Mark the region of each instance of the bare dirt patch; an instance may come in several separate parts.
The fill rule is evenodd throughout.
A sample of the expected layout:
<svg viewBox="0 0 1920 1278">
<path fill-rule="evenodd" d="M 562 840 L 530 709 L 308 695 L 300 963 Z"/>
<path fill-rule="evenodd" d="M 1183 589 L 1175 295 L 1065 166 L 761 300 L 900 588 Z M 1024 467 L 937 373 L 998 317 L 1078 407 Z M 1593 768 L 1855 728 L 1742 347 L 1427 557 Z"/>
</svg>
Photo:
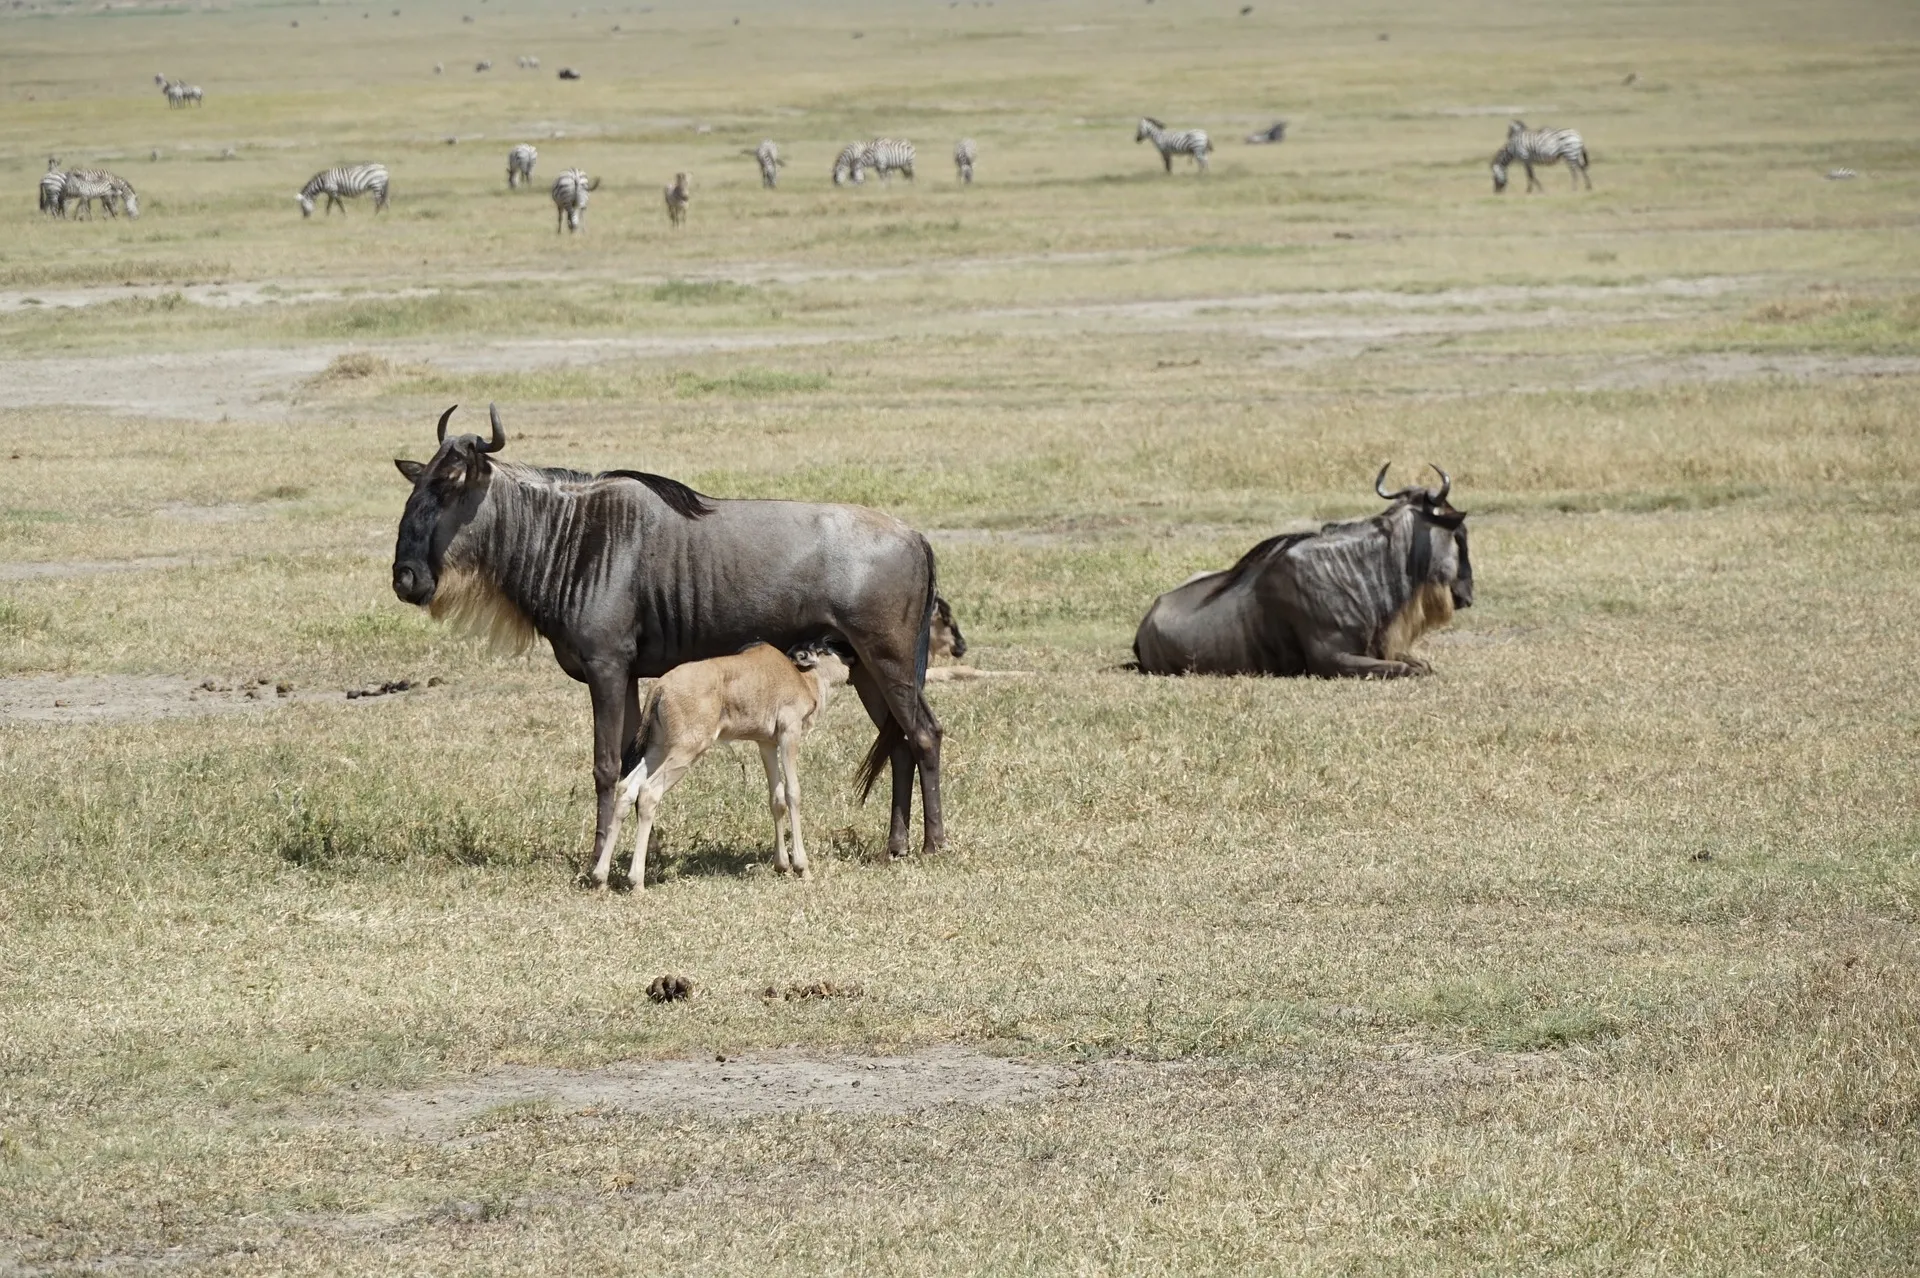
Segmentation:
<svg viewBox="0 0 1920 1278">
<path fill-rule="evenodd" d="M 897 1115 L 944 1105 L 1001 1106 L 1039 1100 L 1074 1081 L 1074 1074 L 1065 1068 L 1006 1060 L 963 1047 L 946 1045 L 903 1056 L 810 1058 L 784 1054 L 756 1054 L 725 1060 L 674 1060 L 615 1063 L 596 1070 L 575 1071 L 530 1067 L 502 1071 L 482 1078 L 388 1096 L 358 1119 L 359 1127 L 435 1140 L 448 1140 L 488 1112 L 507 1106 L 542 1104 L 589 1116 L 611 1113 L 689 1113 L 712 1118 L 734 1118 L 811 1111 L 872 1115 Z"/>
<path fill-rule="evenodd" d="M 1669 384 L 1757 380 L 1772 378 L 1808 381 L 1920 375 L 1920 357 L 1831 354 L 1717 352 L 1692 355 L 1650 357 L 1621 363 L 1575 383 L 1578 390 L 1624 390 L 1650 388 Z"/>
<path fill-rule="evenodd" d="M 193 560 L 176 556 L 147 556 L 121 560 L 85 560 L 0 562 L 0 581 L 18 581 L 57 578 L 76 578 L 100 575 L 167 569 L 188 566 Z"/>
<path fill-rule="evenodd" d="M 302 690 L 259 679 L 219 679 L 174 675 L 18 675 L 0 679 L 0 723 L 80 724 L 165 719 L 259 710 L 296 702 L 349 702 L 345 690 Z"/>
</svg>

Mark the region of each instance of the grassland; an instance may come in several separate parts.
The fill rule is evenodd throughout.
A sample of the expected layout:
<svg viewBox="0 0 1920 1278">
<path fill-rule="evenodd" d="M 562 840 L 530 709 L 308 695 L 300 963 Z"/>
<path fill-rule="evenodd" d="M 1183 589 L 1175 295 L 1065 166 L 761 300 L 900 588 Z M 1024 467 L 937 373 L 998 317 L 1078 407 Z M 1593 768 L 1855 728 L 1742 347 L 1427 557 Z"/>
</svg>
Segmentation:
<svg viewBox="0 0 1920 1278">
<path fill-rule="evenodd" d="M 244 712 L 0 723 L 0 1272 L 1163 1272 L 1911 1273 L 1920 1263 L 1920 683 L 1912 634 L 1920 550 L 1920 18 L 1896 6 L 1512 5 L 1092 4 L 544 7 L 40 4 L 0 12 L 0 581 L 0 681 L 174 675 L 291 689 Z M 757 783 L 724 756 L 694 771 L 664 810 L 644 897 L 572 889 L 591 826 L 586 698 L 545 658 L 497 660 L 396 603 L 387 584 L 402 456 L 424 456 L 439 409 L 495 400 L 523 459 L 664 471 L 717 494 L 867 501 L 929 530 L 978 665 L 1027 674 L 933 690 L 948 731 L 949 855 L 885 864 L 882 819 L 845 785 L 870 733 L 849 698 L 805 752 L 814 883 L 777 879 Z M 1375 509 L 1366 481 L 1383 458 L 1448 465 L 1472 526 L 1479 604 L 1427 645 L 1438 674 L 1402 684 L 1140 679 L 1116 669 L 1153 594 L 1276 530 Z M 533 1067 L 684 1057 L 906 1053 L 944 1043 L 1060 1068 L 1073 1083 L 1027 1105 L 737 1116 L 503 1105 L 439 1142 L 368 1126 L 377 1099 Z M 1510 109 L 1587 133 L 1595 192 L 1494 197 L 1484 168 Z M 29 197 L 47 155 L 122 171 L 143 195 L 139 222 L 39 219 Z M 318 167 L 365 157 L 394 170 L 394 208 L 302 221 L 290 195 Z M 919 143 L 918 182 L 835 192 L 826 167 L 846 139 L 886 133 Z M 1216 134 L 1214 172 L 1167 176 L 1131 133 L 1142 112 Z M 573 163 L 605 177 L 580 237 L 555 236 L 544 181 Z M 658 189 L 682 168 L 695 177 L 691 225 L 670 233 Z M 542 150 L 534 192 L 507 192 L 503 153 L 525 139 Z M 741 150 L 769 135 L 792 161 L 770 194 Z M 166 111 L 155 70 L 204 84 L 205 108 Z M 945 156 L 960 135 L 980 140 L 978 184 L 958 189 Z M 695 979 L 693 1002 L 655 1007 L 643 990 L 669 970 Z M 768 1000 L 765 987 L 821 980 L 859 998 Z M 349 703 L 339 692 L 405 676 L 435 687 Z M 1279 148 L 1237 141 L 1278 116 L 1293 122 Z"/>
</svg>

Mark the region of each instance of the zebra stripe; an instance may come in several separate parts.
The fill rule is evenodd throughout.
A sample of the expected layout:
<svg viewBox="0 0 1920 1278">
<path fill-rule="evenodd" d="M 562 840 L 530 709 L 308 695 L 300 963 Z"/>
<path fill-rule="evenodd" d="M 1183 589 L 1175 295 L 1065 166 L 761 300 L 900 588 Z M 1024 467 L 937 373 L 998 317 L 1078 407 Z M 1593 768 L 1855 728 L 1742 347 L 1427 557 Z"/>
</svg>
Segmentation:
<svg viewBox="0 0 1920 1278">
<path fill-rule="evenodd" d="M 772 139 L 762 141 L 753 153 L 759 166 L 764 188 L 771 189 L 777 187 L 777 169 L 786 163 L 780 156 L 776 143 Z"/>
<path fill-rule="evenodd" d="M 389 176 L 386 167 L 380 164 L 359 164 L 337 167 L 315 174 L 296 196 L 304 216 L 310 217 L 314 207 L 314 196 L 323 194 L 327 199 L 326 212 L 330 213 L 336 205 L 345 211 L 344 199 L 357 197 L 368 192 L 375 195 L 375 212 L 382 211 L 387 207 L 389 196 Z"/>
<path fill-rule="evenodd" d="M 1166 173 L 1171 173 L 1173 156 L 1188 155 L 1192 157 L 1201 172 L 1206 172 L 1208 167 L 1207 156 L 1212 148 L 1207 133 L 1199 129 L 1172 131 L 1160 121 L 1151 117 L 1142 117 L 1136 130 L 1136 142 L 1152 140 L 1161 155 Z"/>
<path fill-rule="evenodd" d="M 563 224 L 570 232 L 583 230 L 583 219 L 590 192 L 598 187 L 599 179 L 589 179 L 587 174 L 575 167 L 562 171 L 551 186 L 551 197 L 556 208 L 556 233 L 560 232 Z"/>
<path fill-rule="evenodd" d="M 957 179 L 964 184 L 970 184 L 973 178 L 973 167 L 978 154 L 974 139 L 964 138 L 955 145 L 953 156 L 957 173 Z"/>
<path fill-rule="evenodd" d="M 510 150 L 507 161 L 507 179 L 510 190 L 516 188 L 523 182 L 530 183 L 537 159 L 537 148 L 529 144 L 518 144 Z"/>
<path fill-rule="evenodd" d="M 853 142 L 844 147 L 836 158 L 833 169 L 833 181 L 836 187 L 850 182 L 857 185 L 864 182 L 864 171 L 868 164 L 868 144 Z"/>
<path fill-rule="evenodd" d="M 1491 168 L 1495 193 L 1503 192 L 1508 182 L 1508 165 L 1519 162 L 1527 174 L 1527 192 L 1544 188 L 1534 173 L 1534 164 L 1550 165 L 1566 160 L 1574 189 L 1579 190 L 1583 179 L 1587 190 L 1592 190 L 1588 174 L 1589 156 L 1581 135 L 1573 129 L 1528 130 L 1523 122 L 1517 120 L 1510 123 L 1506 145 L 1492 157 Z"/>
<path fill-rule="evenodd" d="M 91 220 L 93 200 L 99 199 L 109 216 L 118 217 L 119 207 L 124 207 L 130 219 L 137 219 L 139 215 L 138 198 L 130 183 L 108 172 L 100 170 L 80 169 L 64 174 L 60 195 L 61 214 L 65 216 L 67 203 L 80 201 L 86 220 Z"/>
<path fill-rule="evenodd" d="M 889 180 L 893 172 L 898 171 L 909 180 L 914 179 L 915 148 L 910 141 L 881 138 L 875 140 L 866 147 L 865 162 L 878 173 L 883 181 Z"/>
</svg>

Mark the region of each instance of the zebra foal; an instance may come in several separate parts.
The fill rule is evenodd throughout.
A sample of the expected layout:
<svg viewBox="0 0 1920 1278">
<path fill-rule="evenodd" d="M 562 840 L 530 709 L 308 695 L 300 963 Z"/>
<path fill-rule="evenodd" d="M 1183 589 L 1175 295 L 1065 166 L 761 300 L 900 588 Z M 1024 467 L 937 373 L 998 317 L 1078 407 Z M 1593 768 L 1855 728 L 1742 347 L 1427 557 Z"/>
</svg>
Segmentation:
<svg viewBox="0 0 1920 1278">
<path fill-rule="evenodd" d="M 551 186 L 551 197 L 556 208 L 556 234 L 560 233 L 563 224 L 568 231 L 577 232 L 583 230 L 583 220 L 590 192 L 598 188 L 600 179 L 589 179 L 587 174 L 575 167 L 562 171 Z"/>
<path fill-rule="evenodd" d="M 1508 183 L 1508 166 L 1517 161 L 1525 169 L 1528 194 L 1536 189 L 1545 190 L 1534 173 L 1534 164 L 1550 165 L 1564 160 L 1568 165 L 1573 188 L 1579 190 L 1583 181 L 1587 190 L 1592 189 L 1588 172 L 1589 156 L 1581 135 L 1573 129 L 1528 130 L 1522 121 L 1515 120 L 1509 124 L 1507 142 L 1494 156 L 1491 164 L 1494 192 L 1503 193 Z"/>
<path fill-rule="evenodd" d="M 953 154 L 957 179 L 963 184 L 971 184 L 973 177 L 973 170 L 977 155 L 977 149 L 974 140 L 970 138 L 964 138 L 956 144 Z"/>
<path fill-rule="evenodd" d="M 1208 168 L 1208 155 L 1212 148 L 1205 130 L 1195 129 L 1177 131 L 1168 129 L 1164 123 L 1151 117 L 1142 117 L 1136 129 L 1136 142 L 1152 141 L 1162 157 L 1165 171 L 1170 174 L 1174 155 L 1189 155 L 1203 174 Z"/>
<path fill-rule="evenodd" d="M 507 177 L 509 188 L 514 189 L 524 182 L 530 184 L 537 157 L 537 148 L 529 144 L 518 144 L 510 150 L 507 161 Z"/>
<path fill-rule="evenodd" d="M 64 173 L 60 196 L 60 212 L 64 218 L 68 204 L 77 201 L 81 204 L 85 220 L 91 220 L 93 201 L 99 199 L 109 216 L 118 217 L 119 207 L 124 207 L 129 218 L 136 220 L 139 216 L 138 196 L 129 182 L 104 170 L 79 169 Z"/>
<path fill-rule="evenodd" d="M 383 211 L 389 203 L 389 176 L 384 164 L 358 164 L 328 169 L 314 175 L 295 197 L 301 208 L 303 217 L 310 217 L 314 209 L 314 197 L 323 195 L 326 199 L 325 213 L 330 213 L 336 205 L 345 213 L 344 200 L 372 192 L 375 197 L 375 212 Z"/>
</svg>

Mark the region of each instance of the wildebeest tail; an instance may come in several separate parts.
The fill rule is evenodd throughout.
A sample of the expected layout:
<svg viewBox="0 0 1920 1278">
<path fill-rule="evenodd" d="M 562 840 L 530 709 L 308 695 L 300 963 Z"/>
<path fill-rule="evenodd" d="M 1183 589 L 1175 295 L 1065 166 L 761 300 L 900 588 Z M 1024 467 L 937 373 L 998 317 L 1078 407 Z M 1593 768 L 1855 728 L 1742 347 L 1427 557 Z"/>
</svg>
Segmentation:
<svg viewBox="0 0 1920 1278">
<path fill-rule="evenodd" d="M 929 657 L 930 631 L 937 592 L 937 575 L 935 557 L 930 544 L 922 536 L 920 540 L 927 568 L 926 593 L 915 647 L 913 687 L 916 716 L 930 715 L 923 693 Z M 895 750 L 907 742 L 906 730 L 894 712 L 881 727 L 856 776 L 861 802 L 865 802 Z"/>
</svg>

